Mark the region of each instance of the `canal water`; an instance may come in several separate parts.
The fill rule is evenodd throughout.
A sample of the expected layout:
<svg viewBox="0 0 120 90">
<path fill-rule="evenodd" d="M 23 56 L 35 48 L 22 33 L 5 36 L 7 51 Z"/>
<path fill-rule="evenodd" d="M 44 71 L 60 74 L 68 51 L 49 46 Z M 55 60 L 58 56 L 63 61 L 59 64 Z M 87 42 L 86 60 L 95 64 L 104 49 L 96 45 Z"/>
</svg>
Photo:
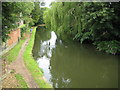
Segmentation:
<svg viewBox="0 0 120 90">
<path fill-rule="evenodd" d="M 64 42 L 58 38 L 55 32 L 53 31 L 49 31 L 45 29 L 39 27 L 36 32 L 35 41 L 33 49 L 33 55 L 40 68 L 43 70 L 44 74 L 45 77 L 50 84 L 55 88 L 117 88 L 118 86 L 118 56 L 110 55 L 103 52 L 101 52 L 97 51 L 93 45 L 87 44 L 82 44 L 75 42 Z"/>
</svg>

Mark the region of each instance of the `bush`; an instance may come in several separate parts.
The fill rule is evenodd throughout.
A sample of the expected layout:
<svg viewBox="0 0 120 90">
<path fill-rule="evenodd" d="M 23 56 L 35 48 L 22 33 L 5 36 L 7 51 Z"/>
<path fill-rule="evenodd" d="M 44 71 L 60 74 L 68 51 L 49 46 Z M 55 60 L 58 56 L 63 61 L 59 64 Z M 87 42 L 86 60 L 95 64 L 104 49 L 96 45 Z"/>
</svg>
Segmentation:
<svg viewBox="0 0 120 90">
<path fill-rule="evenodd" d="M 115 54 L 119 53 L 120 51 L 120 42 L 115 40 L 111 40 L 113 41 L 103 41 L 94 43 L 95 46 L 96 44 L 97 48 L 98 49 L 101 51 L 104 51 L 108 53 Z"/>
</svg>

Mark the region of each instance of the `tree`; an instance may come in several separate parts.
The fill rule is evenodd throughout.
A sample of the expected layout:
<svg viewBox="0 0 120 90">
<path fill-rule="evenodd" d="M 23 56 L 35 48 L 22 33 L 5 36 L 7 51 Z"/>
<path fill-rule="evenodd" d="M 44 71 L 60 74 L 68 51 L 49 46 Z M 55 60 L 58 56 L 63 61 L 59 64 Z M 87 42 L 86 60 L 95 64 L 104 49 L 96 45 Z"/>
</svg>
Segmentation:
<svg viewBox="0 0 120 90">
<path fill-rule="evenodd" d="M 43 15 L 43 14 L 46 9 L 47 8 L 40 8 L 40 16 L 38 22 L 36 23 L 37 25 L 40 24 L 44 24 Z"/>
<path fill-rule="evenodd" d="M 33 21 L 35 24 L 35 26 L 38 21 L 40 17 L 41 12 L 39 4 L 39 2 L 34 2 L 35 7 L 34 8 L 31 13 L 31 14 Z"/>
<path fill-rule="evenodd" d="M 25 3 L 23 2 L 3 2 L 2 5 L 2 41 L 5 42 L 7 42 L 5 41 L 9 38 L 8 35 L 10 32 L 10 30 L 18 27 L 18 23 L 16 22 L 18 22 L 22 19 L 25 20 L 26 23 L 30 23 L 31 20 L 32 22 L 30 15 L 30 14 L 34 7 L 34 3 L 30 2 Z M 20 12 L 22 15 L 23 16 L 20 16 Z"/>
<path fill-rule="evenodd" d="M 114 54 L 120 52 L 120 47 L 119 49 L 120 43 L 120 16 L 120 2 L 111 2 L 113 3 L 107 2 L 63 2 L 56 2 L 51 4 L 52 7 L 47 9 L 46 10 L 44 13 L 44 20 L 46 24 L 47 28 L 48 28 L 57 32 L 58 36 L 61 37 L 67 38 L 71 38 L 82 43 L 90 41 L 91 43 L 92 41 L 94 45 L 96 45 L 99 50 L 102 50 L 108 52 L 106 53 L 110 53 Z"/>
</svg>

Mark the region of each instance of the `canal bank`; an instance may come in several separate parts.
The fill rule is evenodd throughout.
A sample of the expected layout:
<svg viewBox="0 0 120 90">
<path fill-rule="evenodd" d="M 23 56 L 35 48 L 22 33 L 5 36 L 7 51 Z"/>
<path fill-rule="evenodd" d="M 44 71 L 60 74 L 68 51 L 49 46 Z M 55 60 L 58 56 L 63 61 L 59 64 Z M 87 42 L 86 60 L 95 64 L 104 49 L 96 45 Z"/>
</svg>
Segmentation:
<svg viewBox="0 0 120 90">
<path fill-rule="evenodd" d="M 0 81 L 2 81 L 2 88 L 28 88 L 28 85 L 25 80 L 23 76 L 19 73 L 16 72 L 20 70 L 17 69 L 17 70 L 11 68 L 11 67 L 20 66 L 21 66 L 18 60 L 19 54 L 21 50 L 21 49 L 23 46 L 23 45 L 25 42 L 27 38 L 26 36 L 25 36 L 20 39 L 20 40 L 13 48 L 3 55 L 2 56 L 2 77 L 0 77 Z M 18 61 L 18 64 L 14 64 L 14 63 Z M 16 52 L 18 53 L 15 53 Z"/>
<path fill-rule="evenodd" d="M 35 33 L 36 35 L 36 28 L 38 27 L 34 27 L 34 30 L 33 28 L 32 33 L 29 41 L 25 51 L 23 54 L 23 58 L 26 66 L 34 79 L 41 89 L 42 88 L 52 88 L 52 87 L 44 78 L 42 70 L 39 68 L 37 63 L 34 59 L 32 55 L 32 51 L 34 43 Z"/>
<path fill-rule="evenodd" d="M 65 42 L 57 36 L 55 32 L 51 30 L 51 31 L 45 28 L 38 27 L 36 31 L 35 40 L 34 39 L 33 56 L 34 58 L 38 64 L 40 68 L 42 68 L 44 75 L 49 83 L 51 83 L 54 88 L 117 88 L 118 86 L 118 57 L 116 56 L 107 54 L 103 52 L 100 52 L 93 47 L 95 46 L 88 44 L 81 44 L 77 42 L 67 41 Z"/>
</svg>

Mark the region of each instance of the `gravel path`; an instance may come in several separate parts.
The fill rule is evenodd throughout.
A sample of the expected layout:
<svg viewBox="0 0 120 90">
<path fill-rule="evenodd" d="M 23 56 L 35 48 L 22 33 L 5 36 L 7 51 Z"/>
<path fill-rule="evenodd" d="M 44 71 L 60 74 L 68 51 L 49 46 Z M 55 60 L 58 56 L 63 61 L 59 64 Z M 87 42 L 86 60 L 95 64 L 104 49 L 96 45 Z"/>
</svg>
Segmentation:
<svg viewBox="0 0 120 90">
<path fill-rule="evenodd" d="M 30 39 L 29 37 L 23 44 L 20 51 L 18 56 L 17 59 L 18 60 L 16 60 L 10 64 L 9 69 L 14 69 L 16 72 L 17 73 L 21 74 L 24 78 L 30 89 L 31 88 L 39 88 L 39 87 L 35 81 L 34 80 L 30 73 L 26 67 L 23 60 L 23 54 L 28 43 Z M 14 53 L 19 53 L 17 52 L 16 52 Z"/>
</svg>

